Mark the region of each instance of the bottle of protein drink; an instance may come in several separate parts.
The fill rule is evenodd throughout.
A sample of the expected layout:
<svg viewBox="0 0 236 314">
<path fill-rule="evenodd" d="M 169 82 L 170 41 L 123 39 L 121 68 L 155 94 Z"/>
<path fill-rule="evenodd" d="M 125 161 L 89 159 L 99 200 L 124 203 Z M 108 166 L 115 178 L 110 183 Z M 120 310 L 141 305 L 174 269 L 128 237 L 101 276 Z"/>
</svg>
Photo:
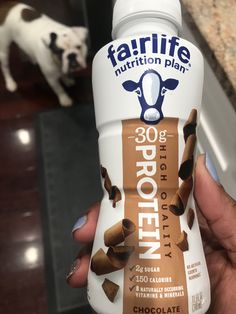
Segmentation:
<svg viewBox="0 0 236 314">
<path fill-rule="evenodd" d="M 181 25 L 181 9 L 179 0 L 117 0 L 114 8 L 113 25 L 113 42 L 109 43 L 98 52 L 93 62 L 93 86 L 97 129 L 99 133 L 99 145 L 101 169 L 101 177 L 104 193 L 92 254 L 88 280 L 88 299 L 95 312 L 99 314 L 165 314 L 169 313 L 200 314 L 207 312 L 210 302 L 210 286 L 193 196 L 193 174 L 196 139 L 196 129 L 199 119 L 203 82 L 203 58 L 200 52 L 194 45 L 178 36 Z"/>
</svg>

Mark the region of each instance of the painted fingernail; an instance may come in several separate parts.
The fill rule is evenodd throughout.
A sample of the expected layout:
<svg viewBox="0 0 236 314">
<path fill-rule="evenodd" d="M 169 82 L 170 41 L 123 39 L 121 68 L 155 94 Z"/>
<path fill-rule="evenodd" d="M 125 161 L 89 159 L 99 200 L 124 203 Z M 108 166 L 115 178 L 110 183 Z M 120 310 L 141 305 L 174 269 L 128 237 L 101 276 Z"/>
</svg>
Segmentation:
<svg viewBox="0 0 236 314">
<path fill-rule="evenodd" d="M 205 164 L 208 171 L 213 179 L 216 183 L 220 183 L 220 180 L 216 170 L 215 166 L 212 161 L 209 154 L 207 153 L 206 152 L 205 160 Z"/>
<path fill-rule="evenodd" d="M 87 220 L 87 215 L 83 215 L 85 216 L 80 217 L 75 224 L 72 229 L 72 234 L 77 230 L 81 228 L 86 224 Z"/>
<path fill-rule="evenodd" d="M 66 277 L 67 282 L 79 268 L 80 266 L 80 259 L 77 258 L 73 263 L 71 266 L 71 268 L 67 276 Z"/>
</svg>

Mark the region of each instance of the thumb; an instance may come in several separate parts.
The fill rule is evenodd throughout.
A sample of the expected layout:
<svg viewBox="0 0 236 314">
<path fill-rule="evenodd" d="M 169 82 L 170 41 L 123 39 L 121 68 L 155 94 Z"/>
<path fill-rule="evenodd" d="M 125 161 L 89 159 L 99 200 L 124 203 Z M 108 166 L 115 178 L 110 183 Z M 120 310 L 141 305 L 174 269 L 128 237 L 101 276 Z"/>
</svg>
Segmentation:
<svg viewBox="0 0 236 314">
<path fill-rule="evenodd" d="M 228 256 L 233 264 L 236 266 L 236 201 L 231 198 L 225 191 L 222 186 L 218 184 L 207 169 L 205 159 L 207 158 L 203 155 L 198 158 L 196 167 L 195 180 L 195 198 L 201 212 L 205 218 L 209 226 L 209 227 L 221 246 L 222 246 L 227 250 Z"/>
</svg>

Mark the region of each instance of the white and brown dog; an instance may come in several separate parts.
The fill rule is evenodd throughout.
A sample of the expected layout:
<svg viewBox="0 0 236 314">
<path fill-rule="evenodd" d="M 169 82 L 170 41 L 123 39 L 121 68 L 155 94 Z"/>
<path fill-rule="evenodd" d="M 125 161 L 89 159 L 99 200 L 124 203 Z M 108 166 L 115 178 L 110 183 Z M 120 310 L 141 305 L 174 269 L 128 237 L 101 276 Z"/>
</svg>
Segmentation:
<svg viewBox="0 0 236 314">
<path fill-rule="evenodd" d="M 17 89 L 17 85 L 11 74 L 9 66 L 9 49 L 11 42 L 15 42 L 30 58 L 32 62 L 38 64 L 47 81 L 58 97 L 59 101 L 62 106 L 68 106 L 72 105 L 72 100 L 66 92 L 60 82 L 60 78 L 67 84 L 72 83 L 68 76 L 72 73 L 86 67 L 87 48 L 86 41 L 88 30 L 84 27 L 69 27 L 55 21 L 45 15 L 40 13 L 33 8 L 24 4 L 12 1 L 6 2 L 0 6 L 0 60 L 2 72 L 4 77 L 7 90 L 13 92 Z"/>
</svg>

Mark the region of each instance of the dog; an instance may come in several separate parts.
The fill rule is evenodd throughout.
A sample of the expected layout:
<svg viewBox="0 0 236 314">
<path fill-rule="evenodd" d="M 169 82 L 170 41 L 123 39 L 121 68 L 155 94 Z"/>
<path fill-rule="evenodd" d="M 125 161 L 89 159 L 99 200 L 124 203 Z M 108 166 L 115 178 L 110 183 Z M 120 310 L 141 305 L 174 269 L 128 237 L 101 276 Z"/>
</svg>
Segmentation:
<svg viewBox="0 0 236 314">
<path fill-rule="evenodd" d="M 3 3 L 0 7 L 0 58 L 1 68 L 4 78 L 7 91 L 13 92 L 17 90 L 17 84 L 11 74 L 9 66 L 9 51 L 10 45 L 13 41 L 22 49 L 34 64 L 38 64 L 48 83 L 57 96 L 61 106 L 71 106 L 73 102 L 69 95 L 65 92 L 61 80 L 66 85 L 72 85 L 74 80 L 70 78 L 71 74 L 87 67 L 86 61 L 88 49 L 86 44 L 86 40 L 88 35 L 88 31 L 86 27 L 69 27 L 57 22 L 49 17 L 39 12 L 32 7 L 22 3 L 12 1 Z"/>
</svg>

